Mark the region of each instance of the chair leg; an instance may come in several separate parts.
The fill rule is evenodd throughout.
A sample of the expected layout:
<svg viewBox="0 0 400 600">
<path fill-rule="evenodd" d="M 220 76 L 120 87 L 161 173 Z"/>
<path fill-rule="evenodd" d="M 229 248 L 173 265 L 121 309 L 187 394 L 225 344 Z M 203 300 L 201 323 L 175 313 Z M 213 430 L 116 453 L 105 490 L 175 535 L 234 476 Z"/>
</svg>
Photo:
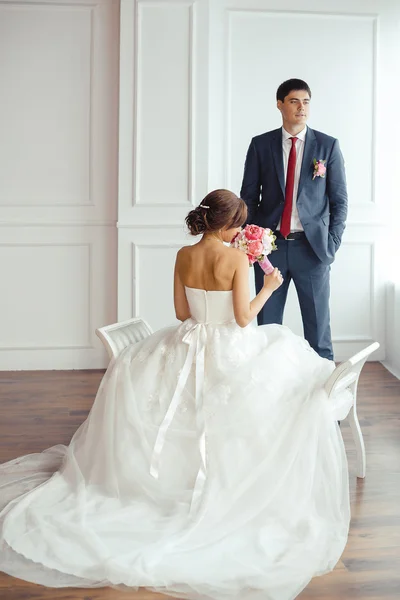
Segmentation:
<svg viewBox="0 0 400 600">
<path fill-rule="evenodd" d="M 366 457 L 364 441 L 357 414 L 354 405 L 349 413 L 348 418 L 351 429 L 354 442 L 355 443 L 357 460 L 356 467 L 356 474 L 358 478 L 364 478 L 366 474 Z"/>
</svg>

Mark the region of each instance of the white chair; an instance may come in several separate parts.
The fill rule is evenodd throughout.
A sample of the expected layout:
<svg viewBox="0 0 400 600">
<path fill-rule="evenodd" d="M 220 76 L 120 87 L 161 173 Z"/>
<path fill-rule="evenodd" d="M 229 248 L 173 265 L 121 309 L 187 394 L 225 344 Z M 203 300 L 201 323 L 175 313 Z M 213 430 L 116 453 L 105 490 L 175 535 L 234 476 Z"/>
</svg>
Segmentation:
<svg viewBox="0 0 400 600">
<path fill-rule="evenodd" d="M 368 357 L 380 347 L 379 343 L 375 342 L 336 367 L 324 386 L 329 398 L 333 401 L 335 395 L 346 389 L 350 391 L 352 405 L 346 417 L 349 421 L 356 449 L 357 458 L 356 469 L 357 477 L 364 478 L 366 473 L 366 459 L 364 441 L 357 414 L 357 389 L 360 373 Z M 152 333 L 151 327 L 142 319 L 138 317 L 122 322 L 113 324 L 97 329 L 96 333 L 106 348 L 110 358 L 116 358 L 124 348 L 133 343 L 141 341 Z"/>
<path fill-rule="evenodd" d="M 121 322 L 116 323 L 96 329 L 96 334 L 100 339 L 104 345 L 109 355 L 110 359 L 115 358 L 119 355 L 124 348 L 131 344 L 136 343 L 144 339 L 154 332 L 153 331 L 146 321 L 138 317 Z"/>
<path fill-rule="evenodd" d="M 357 414 L 357 389 L 359 377 L 362 369 L 368 357 L 379 348 L 380 344 L 375 342 L 362 350 L 343 363 L 339 364 L 328 379 L 325 385 L 325 389 L 329 397 L 333 399 L 334 395 L 346 389 L 348 389 L 352 396 L 352 405 L 349 412 L 346 417 L 349 421 L 350 426 L 356 449 L 357 462 L 356 463 L 356 473 L 358 478 L 364 478 L 366 473 L 366 458 L 364 441 Z"/>
</svg>

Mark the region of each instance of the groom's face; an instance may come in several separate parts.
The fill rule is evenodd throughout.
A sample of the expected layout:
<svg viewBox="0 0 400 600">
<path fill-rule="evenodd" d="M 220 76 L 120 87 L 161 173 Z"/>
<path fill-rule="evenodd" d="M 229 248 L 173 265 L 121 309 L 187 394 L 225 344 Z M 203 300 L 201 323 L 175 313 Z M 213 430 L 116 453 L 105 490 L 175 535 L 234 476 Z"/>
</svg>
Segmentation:
<svg viewBox="0 0 400 600">
<path fill-rule="evenodd" d="M 286 124 L 292 127 L 301 125 L 305 126 L 309 113 L 310 98 L 308 92 L 303 90 L 293 90 L 285 97 L 283 102 L 278 99 L 277 106 L 281 112 L 284 125 Z"/>
</svg>

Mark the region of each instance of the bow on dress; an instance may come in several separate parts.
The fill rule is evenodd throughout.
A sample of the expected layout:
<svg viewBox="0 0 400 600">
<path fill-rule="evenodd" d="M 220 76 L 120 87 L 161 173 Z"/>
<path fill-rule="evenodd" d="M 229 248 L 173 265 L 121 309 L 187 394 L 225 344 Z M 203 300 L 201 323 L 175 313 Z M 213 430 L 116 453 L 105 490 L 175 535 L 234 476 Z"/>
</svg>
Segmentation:
<svg viewBox="0 0 400 600">
<path fill-rule="evenodd" d="M 174 418 L 185 386 L 193 364 L 195 365 L 195 401 L 197 426 L 200 436 L 199 442 L 201 461 L 195 484 L 189 513 L 193 513 L 200 499 L 205 484 L 207 468 L 206 457 L 205 422 L 203 408 L 205 353 L 207 338 L 207 323 L 195 322 L 185 334 L 181 340 L 189 346 L 185 362 L 179 377 L 172 399 L 165 416 L 159 428 L 154 447 L 150 468 L 150 474 L 158 480 L 161 456 L 167 432 Z"/>
</svg>

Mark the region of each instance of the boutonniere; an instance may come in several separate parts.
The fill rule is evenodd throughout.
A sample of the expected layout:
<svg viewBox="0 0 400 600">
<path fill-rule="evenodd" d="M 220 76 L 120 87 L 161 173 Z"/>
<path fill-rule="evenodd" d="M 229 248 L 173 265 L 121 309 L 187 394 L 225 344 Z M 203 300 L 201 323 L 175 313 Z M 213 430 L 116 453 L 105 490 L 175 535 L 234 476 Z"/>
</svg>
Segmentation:
<svg viewBox="0 0 400 600">
<path fill-rule="evenodd" d="M 326 173 L 326 165 L 325 167 L 326 160 L 317 160 L 315 157 L 313 160 L 314 168 L 313 175 L 312 179 L 314 180 L 316 177 L 320 177 L 324 178 Z"/>
</svg>

